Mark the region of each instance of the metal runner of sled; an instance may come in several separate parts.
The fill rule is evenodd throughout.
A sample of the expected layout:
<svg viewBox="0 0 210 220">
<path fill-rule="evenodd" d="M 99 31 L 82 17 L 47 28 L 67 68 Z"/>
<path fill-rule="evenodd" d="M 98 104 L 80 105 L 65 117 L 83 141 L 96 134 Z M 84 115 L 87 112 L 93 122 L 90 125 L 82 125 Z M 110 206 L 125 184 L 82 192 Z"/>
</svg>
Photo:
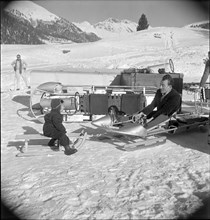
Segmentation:
<svg viewBox="0 0 210 220">
<path fill-rule="evenodd" d="M 105 116 L 92 122 L 94 126 L 104 129 L 108 133 L 99 138 L 103 139 L 103 136 L 112 140 L 121 139 L 121 141 L 123 136 L 126 143 L 122 149 L 128 151 L 139 149 L 152 145 L 162 144 L 166 142 L 166 137 L 161 136 L 157 136 L 158 134 L 169 133 L 174 134 L 180 132 L 186 131 L 194 128 L 198 128 L 202 131 L 206 130 L 206 126 L 208 123 L 208 117 L 200 116 L 192 114 L 187 113 L 185 114 L 175 114 L 171 117 L 165 116 L 166 115 L 161 115 L 156 118 L 148 123 L 143 125 L 143 124 L 133 121 L 127 117 L 123 116 L 120 120 L 120 122 L 114 123 L 112 125 L 112 118 L 108 115 Z"/>
<path fill-rule="evenodd" d="M 64 148 L 60 146 L 59 145 L 59 150 L 58 148 L 50 147 L 47 145 L 39 145 L 33 146 L 35 145 L 29 145 L 29 141 L 32 140 L 48 140 L 52 139 L 49 137 L 43 136 L 45 135 L 38 133 L 40 134 L 30 134 L 16 135 L 16 140 L 24 140 L 25 142 L 26 143 L 17 150 L 21 151 L 15 156 L 20 157 L 39 156 L 45 156 L 47 155 L 51 156 L 60 154 L 64 154 Z M 83 146 L 87 137 L 87 131 L 86 133 L 83 129 L 80 133 L 72 133 L 68 134 L 68 137 L 71 139 L 75 139 L 73 142 L 74 148 L 79 149 Z"/>
</svg>

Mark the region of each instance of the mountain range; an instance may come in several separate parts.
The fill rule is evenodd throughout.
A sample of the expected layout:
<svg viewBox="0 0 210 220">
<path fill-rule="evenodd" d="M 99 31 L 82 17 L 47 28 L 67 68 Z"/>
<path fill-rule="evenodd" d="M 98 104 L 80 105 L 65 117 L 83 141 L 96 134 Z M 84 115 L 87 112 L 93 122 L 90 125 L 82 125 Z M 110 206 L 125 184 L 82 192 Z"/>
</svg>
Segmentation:
<svg viewBox="0 0 210 220">
<path fill-rule="evenodd" d="M 74 24 L 82 30 L 88 33 L 92 32 L 93 33 L 102 38 L 111 37 L 117 35 L 123 34 L 136 32 L 137 25 L 138 24 L 134 22 L 129 20 L 123 19 L 125 20 L 121 20 L 114 18 L 109 18 L 104 21 L 93 24 L 93 25 L 86 21 L 85 21 L 81 23 L 77 23 L 73 22 Z"/>
<path fill-rule="evenodd" d="M 133 22 L 126 20 L 121 21 L 113 18 L 108 19 L 104 22 L 100 22 L 92 26 L 89 22 L 77 23 L 71 22 L 50 12 L 44 8 L 31 1 L 13 1 L 12 3 L 8 4 L 6 8 L 2 10 L 1 29 L 1 44 L 33 44 L 56 43 L 69 43 L 76 42 L 74 43 L 92 42 L 97 41 L 107 36 L 111 36 L 120 33 L 126 33 L 135 32 L 137 24 Z"/>
<path fill-rule="evenodd" d="M 190 24 L 185 26 L 187 28 L 197 28 L 208 29 L 209 31 L 210 27 L 208 19 L 207 21 L 198 22 Z"/>
<path fill-rule="evenodd" d="M 14 1 L 7 6 L 2 12 L 1 27 L 1 44 L 29 44 L 52 43 L 59 42 L 63 43 L 67 43 L 76 42 L 76 43 L 89 42 L 100 40 L 98 36 L 93 33 L 86 33 L 84 32 L 72 23 L 65 19 L 57 16 L 51 13 L 42 7 L 30 1 Z"/>
<path fill-rule="evenodd" d="M 6 8 L 0 12 L 2 13 L 1 20 L 1 44 L 35 44 L 58 43 L 77 43 L 92 42 L 97 41 L 103 38 L 112 37 L 118 35 L 131 33 L 136 32 L 137 23 L 127 20 L 120 20 L 113 18 L 108 18 L 107 20 L 94 24 L 90 24 L 87 20 L 81 23 L 71 22 L 50 12 L 44 8 L 31 1 L 13 1 L 12 3 L 8 4 Z M 209 29 L 209 21 L 203 22 L 188 25 L 184 27 L 191 28 L 202 28 Z"/>
</svg>

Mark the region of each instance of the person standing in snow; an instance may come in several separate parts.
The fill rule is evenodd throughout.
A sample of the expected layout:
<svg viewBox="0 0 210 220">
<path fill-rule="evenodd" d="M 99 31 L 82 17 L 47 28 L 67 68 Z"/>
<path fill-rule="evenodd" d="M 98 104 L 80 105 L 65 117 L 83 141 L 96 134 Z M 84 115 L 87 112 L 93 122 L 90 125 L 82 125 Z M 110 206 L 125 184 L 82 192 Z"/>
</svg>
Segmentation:
<svg viewBox="0 0 210 220">
<path fill-rule="evenodd" d="M 205 67 L 204 70 L 203 74 L 201 78 L 201 80 L 199 86 L 200 92 L 204 87 L 205 83 L 206 83 L 208 78 L 210 74 L 210 68 L 209 70 L 210 62 L 210 50 L 208 53 L 208 58 L 204 60 Z M 208 144 L 210 144 L 210 111 L 209 113 L 209 127 L 208 131 L 209 129 L 208 134 Z"/>
<path fill-rule="evenodd" d="M 17 54 L 17 59 L 12 62 L 11 64 L 14 70 L 15 74 L 15 85 L 14 85 L 16 89 L 16 90 L 20 90 L 20 78 L 22 77 L 23 80 L 27 88 L 30 89 L 30 88 L 26 74 L 27 63 L 22 59 L 21 58 L 20 54 Z"/>
<path fill-rule="evenodd" d="M 207 57 L 204 61 L 205 66 L 203 74 L 199 85 L 201 89 L 203 87 L 204 87 L 205 84 L 210 74 L 209 65 L 210 67 L 210 59 L 209 61 L 210 57 L 210 50 L 208 53 L 208 59 Z"/>
<path fill-rule="evenodd" d="M 72 145 L 70 148 L 70 141 L 67 135 L 66 134 L 66 130 L 62 123 L 63 121 L 63 117 L 61 113 L 61 112 L 64 108 L 64 101 L 59 99 L 52 99 L 51 102 L 51 109 L 50 113 L 46 114 L 44 117 L 45 122 L 43 126 L 43 134 L 48 137 L 49 137 L 53 138 L 49 141 L 48 146 L 53 147 L 55 147 L 55 143 L 58 139 L 60 145 L 62 145 L 65 149 L 65 153 L 66 155 L 70 155 L 76 153 L 77 151 Z"/>
</svg>

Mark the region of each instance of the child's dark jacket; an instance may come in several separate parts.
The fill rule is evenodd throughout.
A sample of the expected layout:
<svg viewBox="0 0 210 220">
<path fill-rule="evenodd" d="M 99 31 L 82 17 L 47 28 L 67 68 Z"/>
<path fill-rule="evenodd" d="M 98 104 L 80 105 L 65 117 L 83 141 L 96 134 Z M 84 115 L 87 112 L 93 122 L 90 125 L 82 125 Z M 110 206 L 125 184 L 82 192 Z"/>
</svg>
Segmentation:
<svg viewBox="0 0 210 220">
<path fill-rule="evenodd" d="M 43 127 L 43 131 L 44 135 L 55 139 L 58 139 L 65 134 L 66 134 L 66 130 L 62 123 L 63 121 L 63 117 L 60 113 L 59 109 L 52 109 L 50 113 L 49 113 L 44 116 L 45 122 Z"/>
</svg>

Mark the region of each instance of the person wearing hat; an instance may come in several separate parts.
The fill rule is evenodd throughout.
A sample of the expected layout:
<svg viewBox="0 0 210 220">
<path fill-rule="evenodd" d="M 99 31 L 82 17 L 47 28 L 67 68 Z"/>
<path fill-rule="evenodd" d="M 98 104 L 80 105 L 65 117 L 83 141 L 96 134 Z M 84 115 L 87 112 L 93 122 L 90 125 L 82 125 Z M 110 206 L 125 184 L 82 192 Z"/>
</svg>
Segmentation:
<svg viewBox="0 0 210 220">
<path fill-rule="evenodd" d="M 14 70 L 15 74 L 15 86 L 16 90 L 20 90 L 20 78 L 22 77 L 23 80 L 27 88 L 30 89 L 30 87 L 28 81 L 28 80 L 25 74 L 26 72 L 27 65 L 25 61 L 22 59 L 21 58 L 20 54 L 17 54 L 17 59 L 12 62 L 11 64 Z"/>
<path fill-rule="evenodd" d="M 57 99 L 52 99 L 51 102 L 51 111 L 47 114 L 44 117 L 45 122 L 43 126 L 43 134 L 48 137 L 49 137 L 53 138 L 49 141 L 48 145 L 51 146 L 55 146 L 55 141 L 58 140 L 61 146 L 62 145 L 65 149 L 65 153 L 66 155 L 70 155 L 76 153 L 77 151 L 75 148 L 71 147 L 70 146 L 71 143 L 67 135 L 66 134 L 66 130 L 62 123 L 63 121 L 63 117 L 61 113 L 64 107 L 63 100 Z"/>
</svg>

